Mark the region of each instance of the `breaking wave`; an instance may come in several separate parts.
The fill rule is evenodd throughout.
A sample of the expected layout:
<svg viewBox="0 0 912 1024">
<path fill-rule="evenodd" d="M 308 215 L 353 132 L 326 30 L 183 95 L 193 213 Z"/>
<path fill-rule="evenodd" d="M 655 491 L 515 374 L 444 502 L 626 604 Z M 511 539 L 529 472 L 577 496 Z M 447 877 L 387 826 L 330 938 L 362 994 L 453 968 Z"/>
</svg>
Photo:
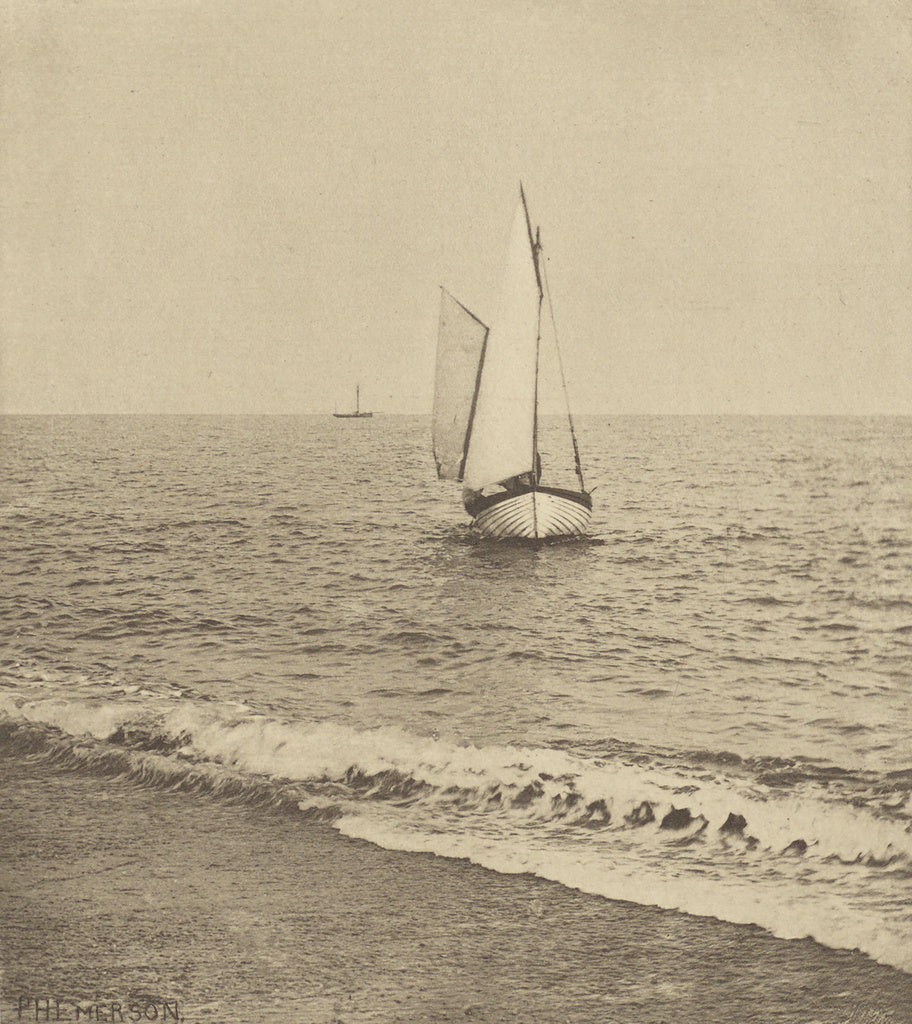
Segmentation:
<svg viewBox="0 0 912 1024">
<path fill-rule="evenodd" d="M 887 964 L 912 972 L 908 939 L 912 918 L 907 899 L 912 872 L 909 771 L 877 776 L 789 763 L 750 763 L 736 757 L 701 752 L 688 756 L 618 749 L 595 752 L 542 747 L 473 746 L 385 727 L 360 731 L 336 722 L 283 721 L 241 705 L 198 699 L 181 693 L 140 690 L 105 699 L 33 694 L 0 695 L 0 752 L 101 774 L 128 777 L 143 784 L 197 792 L 265 806 L 330 823 L 345 834 L 391 848 L 464 858 L 500 872 L 530 872 L 590 893 L 763 927 L 783 938 L 811 937 L 828 946 L 859 949 Z"/>
</svg>

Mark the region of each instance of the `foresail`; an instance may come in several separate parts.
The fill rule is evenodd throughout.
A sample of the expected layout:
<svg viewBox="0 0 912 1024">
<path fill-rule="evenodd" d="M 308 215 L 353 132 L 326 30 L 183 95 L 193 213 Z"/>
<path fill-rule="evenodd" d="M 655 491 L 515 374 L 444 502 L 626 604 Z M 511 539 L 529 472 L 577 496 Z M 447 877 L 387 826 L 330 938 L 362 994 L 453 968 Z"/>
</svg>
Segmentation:
<svg viewBox="0 0 912 1024">
<path fill-rule="evenodd" d="M 462 480 L 467 439 L 475 399 L 479 370 L 489 329 L 451 295 L 442 288 L 433 414 L 433 446 L 439 479 Z"/>
<path fill-rule="evenodd" d="M 519 202 L 511 231 L 498 316 L 489 333 L 464 474 L 465 485 L 471 489 L 478 489 L 531 469 L 540 293 L 532 252 L 524 203 Z"/>
</svg>

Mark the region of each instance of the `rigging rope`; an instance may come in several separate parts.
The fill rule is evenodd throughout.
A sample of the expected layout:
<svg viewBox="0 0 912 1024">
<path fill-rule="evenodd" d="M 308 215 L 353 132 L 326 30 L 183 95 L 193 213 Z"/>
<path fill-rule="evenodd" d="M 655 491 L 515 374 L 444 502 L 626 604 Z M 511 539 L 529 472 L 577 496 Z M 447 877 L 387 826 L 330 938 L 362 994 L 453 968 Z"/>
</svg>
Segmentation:
<svg viewBox="0 0 912 1024">
<path fill-rule="evenodd" d="M 544 289 L 549 309 L 560 377 L 566 408 L 574 455 L 576 473 L 579 480 L 581 490 L 585 491 L 582 468 L 578 444 L 572 416 L 560 348 L 558 342 L 555 316 L 546 269 L 547 260 L 541 260 L 541 276 L 544 282 Z"/>
</svg>

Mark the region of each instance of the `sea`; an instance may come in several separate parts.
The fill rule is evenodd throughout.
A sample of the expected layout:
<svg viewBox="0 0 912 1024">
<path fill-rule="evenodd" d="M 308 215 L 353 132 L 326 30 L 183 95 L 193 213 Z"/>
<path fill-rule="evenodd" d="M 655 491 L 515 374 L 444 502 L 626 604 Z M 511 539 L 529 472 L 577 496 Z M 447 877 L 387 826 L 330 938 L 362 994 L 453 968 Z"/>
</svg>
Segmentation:
<svg viewBox="0 0 912 1024">
<path fill-rule="evenodd" d="M 594 511 L 587 539 L 539 545 L 481 540 L 471 531 L 457 484 L 436 480 L 428 416 L 87 416 L 2 417 L 0 752 L 68 764 L 102 787 L 115 775 L 157 792 L 182 787 L 198 801 L 242 800 L 275 806 L 387 849 L 464 859 L 498 873 L 530 873 L 586 893 L 760 928 L 785 940 L 813 939 L 912 974 L 912 418 L 580 416 L 575 424 Z"/>
</svg>

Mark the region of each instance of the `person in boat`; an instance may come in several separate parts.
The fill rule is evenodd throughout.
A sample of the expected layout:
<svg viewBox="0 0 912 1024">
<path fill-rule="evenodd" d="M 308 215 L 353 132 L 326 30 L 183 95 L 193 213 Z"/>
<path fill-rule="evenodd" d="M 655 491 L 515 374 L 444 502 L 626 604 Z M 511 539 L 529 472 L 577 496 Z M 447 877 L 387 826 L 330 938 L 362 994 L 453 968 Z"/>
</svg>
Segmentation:
<svg viewBox="0 0 912 1024">
<path fill-rule="evenodd" d="M 534 483 L 532 473 L 530 471 L 506 479 L 500 482 L 500 486 L 506 490 L 511 494 L 518 494 L 523 492 L 532 487 Z"/>
<path fill-rule="evenodd" d="M 536 474 L 529 471 L 524 472 L 478 489 L 464 488 L 463 493 L 464 504 L 472 515 L 477 514 L 471 510 L 479 501 L 483 502 L 487 499 L 500 495 L 505 490 L 509 496 L 513 496 L 526 493 L 538 483 L 541 475 L 541 457 L 537 454 L 536 463 Z"/>
<path fill-rule="evenodd" d="M 535 473 L 528 471 L 509 478 L 500 482 L 500 485 L 511 494 L 521 493 L 536 485 L 540 481 L 541 475 L 541 457 L 539 453 L 536 453 L 536 466 Z"/>
</svg>

